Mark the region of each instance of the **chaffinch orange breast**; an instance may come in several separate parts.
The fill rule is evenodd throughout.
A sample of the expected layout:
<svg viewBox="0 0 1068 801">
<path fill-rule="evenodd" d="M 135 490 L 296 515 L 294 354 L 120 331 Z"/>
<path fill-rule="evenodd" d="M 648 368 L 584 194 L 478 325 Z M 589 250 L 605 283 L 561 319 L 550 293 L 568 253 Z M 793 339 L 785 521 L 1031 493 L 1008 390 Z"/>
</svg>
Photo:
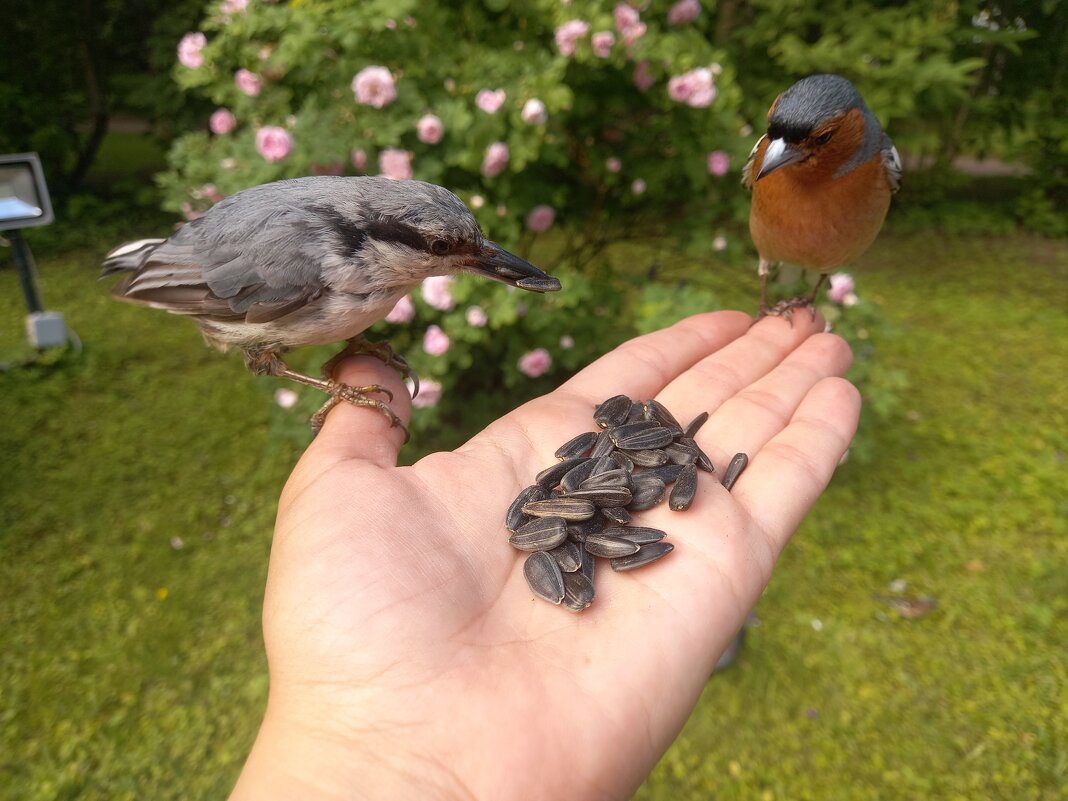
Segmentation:
<svg viewBox="0 0 1068 801">
<path fill-rule="evenodd" d="M 899 155 L 878 121 L 850 81 L 836 75 L 820 74 L 802 79 L 781 94 L 770 107 L 768 132 L 755 144 L 743 172 L 743 184 L 753 192 L 749 228 L 760 257 L 758 272 L 761 280 L 761 314 L 789 313 L 794 307 L 811 304 L 828 273 L 854 260 L 870 247 L 882 225 L 893 193 L 900 188 L 901 166 Z M 811 296 L 785 301 L 770 309 L 766 300 L 769 269 L 780 261 L 821 272 Z"/>
</svg>

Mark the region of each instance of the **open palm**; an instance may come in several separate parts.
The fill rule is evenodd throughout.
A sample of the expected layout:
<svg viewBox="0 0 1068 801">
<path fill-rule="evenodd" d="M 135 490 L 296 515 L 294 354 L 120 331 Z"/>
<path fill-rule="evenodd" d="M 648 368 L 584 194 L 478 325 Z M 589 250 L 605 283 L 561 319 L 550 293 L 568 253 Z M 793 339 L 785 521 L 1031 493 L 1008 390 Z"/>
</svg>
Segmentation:
<svg viewBox="0 0 1068 801">
<path fill-rule="evenodd" d="M 856 390 L 841 377 L 851 361 L 847 345 L 806 314 L 756 323 L 740 313 L 719 312 L 697 316 L 619 347 L 552 392 L 503 417 L 454 452 L 432 454 L 411 467 L 395 467 L 402 434 L 371 410 L 339 406 L 298 465 L 281 498 L 263 615 L 272 686 L 265 721 L 233 797 L 619 799 L 632 793 L 681 729 L 719 656 L 757 599 L 780 551 L 829 480 L 853 436 L 860 404 Z M 677 549 L 663 560 L 631 573 L 615 573 L 600 562 L 593 606 L 577 615 L 533 597 L 522 573 L 524 557 L 510 546 L 502 518 L 510 502 L 548 464 L 560 443 L 593 427 L 591 412 L 600 401 L 618 393 L 661 400 L 683 423 L 704 410 L 712 414 L 696 438 L 721 472 L 733 453 L 748 452 L 751 463 L 730 494 L 709 474 L 700 473 L 697 498 L 686 513 L 669 512 L 665 503 L 637 515 L 634 522 L 664 529 Z M 345 363 L 341 377 L 349 384 L 378 382 L 396 388 L 398 415 L 410 414 L 399 380 L 375 360 L 361 356 Z"/>
</svg>

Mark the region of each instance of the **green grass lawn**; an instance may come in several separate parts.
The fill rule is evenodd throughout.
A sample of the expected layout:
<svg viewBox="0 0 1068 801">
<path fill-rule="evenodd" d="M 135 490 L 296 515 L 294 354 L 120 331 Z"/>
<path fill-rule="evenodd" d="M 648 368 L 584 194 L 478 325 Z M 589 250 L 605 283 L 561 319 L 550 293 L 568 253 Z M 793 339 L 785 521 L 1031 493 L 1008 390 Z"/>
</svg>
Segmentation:
<svg viewBox="0 0 1068 801">
<path fill-rule="evenodd" d="M 911 384 L 901 421 L 874 433 L 876 460 L 845 464 L 787 552 L 757 610 L 760 618 L 737 665 L 711 680 L 688 726 L 639 792 L 638 799 L 1049 799 L 1068 795 L 1068 410 L 1068 245 L 1027 238 L 981 239 L 914 234 L 881 237 L 858 279 L 858 292 L 883 304 L 897 335 L 881 345 L 878 359 L 908 372 Z M 95 279 L 99 253 L 75 252 L 40 260 L 47 307 L 62 311 L 85 343 L 84 352 L 0 375 L 0 799 L 193 799 L 225 796 L 252 741 L 267 692 L 259 619 L 276 497 L 298 453 L 289 440 L 273 436 L 278 409 L 238 360 L 205 349 L 187 321 L 114 302 Z M 19 352 L 24 312 L 13 272 L 0 268 L 0 355 Z M 749 263 L 703 274 L 727 302 L 754 305 L 755 279 Z M 891 596 L 933 596 L 938 606 L 915 620 L 903 617 L 885 600 Z"/>
</svg>

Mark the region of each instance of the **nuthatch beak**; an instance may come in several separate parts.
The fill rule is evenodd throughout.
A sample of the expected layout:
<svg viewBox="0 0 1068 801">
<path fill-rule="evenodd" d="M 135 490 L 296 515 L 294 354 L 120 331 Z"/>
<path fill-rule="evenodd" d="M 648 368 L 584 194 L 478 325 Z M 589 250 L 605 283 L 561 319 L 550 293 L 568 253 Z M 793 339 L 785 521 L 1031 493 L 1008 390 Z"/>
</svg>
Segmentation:
<svg viewBox="0 0 1068 801">
<path fill-rule="evenodd" d="M 559 280 L 547 274 L 533 265 L 504 249 L 495 243 L 487 240 L 483 244 L 482 252 L 476 257 L 464 261 L 465 271 L 530 291 L 539 292 L 559 291 L 561 287 Z"/>
</svg>

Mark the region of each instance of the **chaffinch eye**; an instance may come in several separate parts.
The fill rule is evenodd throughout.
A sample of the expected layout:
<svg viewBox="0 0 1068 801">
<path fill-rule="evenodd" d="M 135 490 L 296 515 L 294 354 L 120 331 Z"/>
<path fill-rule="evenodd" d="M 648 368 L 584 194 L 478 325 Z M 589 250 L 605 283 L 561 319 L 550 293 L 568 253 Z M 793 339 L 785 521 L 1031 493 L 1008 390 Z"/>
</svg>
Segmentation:
<svg viewBox="0 0 1068 801">
<path fill-rule="evenodd" d="M 431 250 L 435 255 L 442 256 L 448 253 L 450 249 L 450 245 L 446 240 L 440 239 L 435 239 L 430 246 Z"/>
<path fill-rule="evenodd" d="M 815 139 L 815 144 L 821 146 L 827 144 L 831 140 L 833 136 L 833 132 L 828 132 Z"/>
</svg>

